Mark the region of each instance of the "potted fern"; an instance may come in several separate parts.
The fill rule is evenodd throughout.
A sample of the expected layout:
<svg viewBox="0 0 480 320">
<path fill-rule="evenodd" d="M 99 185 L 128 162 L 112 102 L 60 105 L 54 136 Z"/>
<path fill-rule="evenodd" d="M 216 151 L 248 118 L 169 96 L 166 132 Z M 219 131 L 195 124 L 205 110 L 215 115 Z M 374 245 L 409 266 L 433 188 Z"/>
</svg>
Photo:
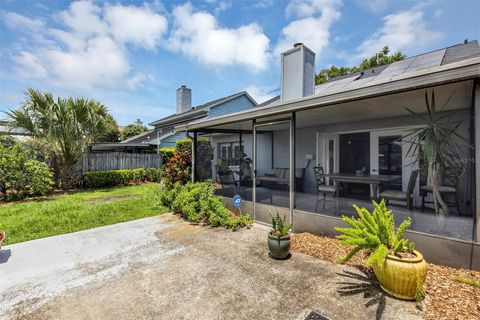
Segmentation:
<svg viewBox="0 0 480 320">
<path fill-rule="evenodd" d="M 290 236 L 289 232 L 291 228 L 291 224 L 285 223 L 285 215 L 283 220 L 278 213 L 278 211 L 274 217 L 270 211 L 270 215 L 272 218 L 272 229 L 268 235 L 268 243 L 269 253 L 272 258 L 277 259 L 285 259 L 289 256 L 290 250 Z"/>
<path fill-rule="evenodd" d="M 348 224 L 350 228 L 334 228 L 342 234 L 337 237 L 341 243 L 353 247 L 351 251 L 343 258 L 339 259 L 339 263 L 344 263 L 351 259 L 356 253 L 362 250 L 369 250 L 369 257 L 366 264 L 371 266 L 383 290 L 395 297 L 408 300 L 419 299 L 423 296 L 423 285 L 426 279 L 427 265 L 421 253 L 415 250 L 413 243 L 404 238 L 405 231 L 410 226 L 410 219 L 404 220 L 396 231 L 393 212 L 387 208 L 383 199 L 379 204 L 373 201 L 374 209 L 373 214 L 364 208 L 360 209 L 358 206 L 354 205 L 358 218 L 342 216 L 342 220 Z"/>
</svg>

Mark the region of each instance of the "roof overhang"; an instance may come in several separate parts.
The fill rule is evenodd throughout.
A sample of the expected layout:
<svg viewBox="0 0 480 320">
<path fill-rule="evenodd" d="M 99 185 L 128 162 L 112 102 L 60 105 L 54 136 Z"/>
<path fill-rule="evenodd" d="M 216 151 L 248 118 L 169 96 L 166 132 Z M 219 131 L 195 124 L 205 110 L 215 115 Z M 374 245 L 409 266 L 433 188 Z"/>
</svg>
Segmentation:
<svg viewBox="0 0 480 320">
<path fill-rule="evenodd" d="M 198 110 L 194 110 L 190 111 L 187 113 L 175 115 L 149 123 L 148 125 L 157 127 L 160 126 L 170 125 L 179 123 L 183 123 L 201 118 L 207 115 L 209 111 L 205 110 L 200 110 L 202 109 Z"/>
<path fill-rule="evenodd" d="M 474 58 L 463 61 L 421 70 L 378 81 L 374 81 L 357 87 L 352 87 L 347 90 L 343 89 L 324 95 L 316 95 L 272 105 L 269 105 L 209 119 L 205 119 L 194 121 L 174 127 L 176 131 L 194 131 L 205 128 L 242 121 L 255 119 L 272 116 L 320 107 L 333 105 L 341 103 L 403 92 L 471 79 L 480 77 L 480 58 Z"/>
</svg>

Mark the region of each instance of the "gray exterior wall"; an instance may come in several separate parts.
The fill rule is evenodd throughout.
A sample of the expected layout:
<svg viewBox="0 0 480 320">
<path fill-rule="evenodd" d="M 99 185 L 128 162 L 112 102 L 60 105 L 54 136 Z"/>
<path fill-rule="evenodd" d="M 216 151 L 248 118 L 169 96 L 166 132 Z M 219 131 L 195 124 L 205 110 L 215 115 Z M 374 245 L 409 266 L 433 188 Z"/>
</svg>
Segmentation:
<svg viewBox="0 0 480 320">
<path fill-rule="evenodd" d="M 248 99 L 244 94 L 234 99 L 228 101 L 222 104 L 210 108 L 209 115 L 210 118 L 213 117 L 229 114 L 241 111 L 246 110 L 255 106 L 250 99 Z"/>
<path fill-rule="evenodd" d="M 175 147 L 176 145 L 176 141 L 181 139 L 185 139 L 186 137 L 186 136 L 185 132 L 178 132 L 174 134 L 161 140 L 160 147 L 160 148 L 167 147 Z"/>
</svg>

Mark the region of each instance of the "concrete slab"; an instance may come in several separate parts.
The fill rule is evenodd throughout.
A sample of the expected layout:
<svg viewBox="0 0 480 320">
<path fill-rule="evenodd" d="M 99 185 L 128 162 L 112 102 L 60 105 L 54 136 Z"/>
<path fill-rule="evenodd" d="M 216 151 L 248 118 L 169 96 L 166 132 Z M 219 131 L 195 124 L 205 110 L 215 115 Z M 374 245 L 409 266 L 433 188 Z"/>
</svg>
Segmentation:
<svg viewBox="0 0 480 320">
<path fill-rule="evenodd" d="M 364 277 L 358 270 L 325 262 L 300 254 L 295 254 L 287 261 L 274 261 L 267 256 L 266 239 L 267 227 L 257 226 L 236 232 L 191 225 L 174 216 L 167 214 L 160 216 L 4 247 L 5 258 L 0 258 L 0 318 L 13 319 L 281 319 L 303 319 L 313 310 L 333 319 L 418 319 L 414 314 L 414 305 L 385 296 L 378 288 L 377 284 Z"/>
</svg>

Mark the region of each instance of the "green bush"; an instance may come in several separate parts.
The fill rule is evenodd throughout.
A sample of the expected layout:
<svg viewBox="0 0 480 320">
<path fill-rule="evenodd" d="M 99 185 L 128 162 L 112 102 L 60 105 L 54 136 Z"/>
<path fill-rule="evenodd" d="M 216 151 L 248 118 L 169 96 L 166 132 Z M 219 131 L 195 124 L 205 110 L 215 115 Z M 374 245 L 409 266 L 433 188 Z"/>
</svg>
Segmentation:
<svg viewBox="0 0 480 320">
<path fill-rule="evenodd" d="M 86 187 L 106 187 L 127 185 L 133 183 L 143 183 L 146 179 L 146 171 L 142 168 L 137 168 L 139 169 L 123 170 L 94 171 L 87 172 L 84 176 Z"/>
<path fill-rule="evenodd" d="M 13 200 L 30 196 L 43 195 L 52 190 L 54 184 L 53 179 L 53 175 L 48 165 L 34 159 L 35 155 L 15 141 L 10 144 L 0 144 L 0 195 L 3 200 Z"/>
<path fill-rule="evenodd" d="M 162 169 L 160 168 L 155 168 L 151 167 L 153 168 L 147 168 L 145 171 L 145 176 L 147 181 L 152 182 L 160 182 L 162 174 Z"/>
<path fill-rule="evenodd" d="M 177 150 L 173 147 L 165 147 L 160 149 L 160 154 L 162 158 L 162 164 L 166 164 L 169 160 L 171 158 L 175 155 L 176 151 Z"/>
<path fill-rule="evenodd" d="M 187 152 L 191 155 L 192 144 L 192 140 L 191 140 L 187 138 L 185 139 L 180 139 L 176 141 L 176 151 L 179 152 Z"/>
<path fill-rule="evenodd" d="M 348 246 L 353 246 L 352 250 L 343 258 L 338 261 L 344 263 L 351 259 L 358 251 L 366 249 L 370 251 L 370 256 L 367 261 L 367 265 L 383 263 L 388 254 L 399 255 L 400 252 L 413 252 L 414 248 L 413 242 L 408 243 L 408 240 L 404 238 L 405 231 L 410 226 L 410 218 L 402 222 L 396 231 L 395 228 L 394 216 L 391 210 L 388 210 L 383 199 L 380 204 L 373 201 L 374 209 L 373 214 L 364 208 L 360 209 L 357 205 L 353 205 L 358 214 L 359 218 L 342 216 L 342 220 L 348 224 L 351 228 L 334 228 L 342 234 L 337 237 L 341 243 Z"/>
<path fill-rule="evenodd" d="M 230 211 L 225 208 L 222 198 L 214 195 L 215 189 L 212 183 L 207 182 L 193 183 L 188 183 L 182 186 L 178 181 L 171 189 L 162 190 L 160 196 L 160 200 L 162 204 L 170 207 L 174 212 L 179 213 L 187 220 L 194 223 L 207 223 L 213 227 L 222 226 L 233 230 L 234 231 L 241 227 L 252 223 L 252 219 L 248 214 L 243 216 L 235 216 Z"/>
</svg>

